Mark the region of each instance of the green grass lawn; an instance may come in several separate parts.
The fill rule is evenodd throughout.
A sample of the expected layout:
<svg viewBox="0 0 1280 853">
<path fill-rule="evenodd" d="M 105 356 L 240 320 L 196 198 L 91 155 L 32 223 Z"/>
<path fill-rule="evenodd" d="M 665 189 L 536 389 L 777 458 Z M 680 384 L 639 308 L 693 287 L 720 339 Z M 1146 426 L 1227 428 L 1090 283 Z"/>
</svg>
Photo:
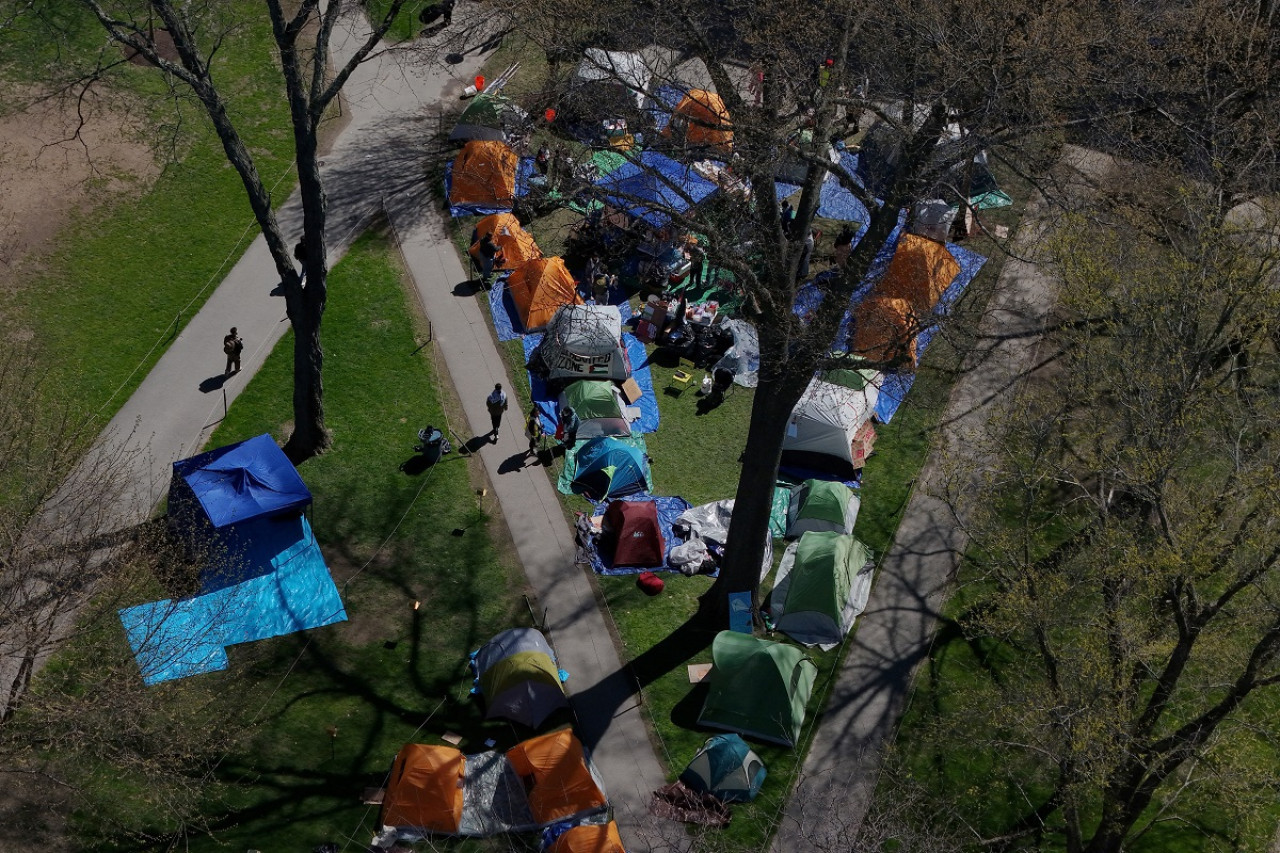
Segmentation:
<svg viewBox="0 0 1280 853">
<path fill-rule="evenodd" d="M 28 327 L 62 400 L 104 421 L 120 406 L 258 233 L 239 178 L 227 164 L 220 144 L 200 111 L 187 102 L 182 129 L 176 136 L 178 160 L 168 163 L 155 183 L 109 199 L 77 217 L 60 236 L 50 255 L 14 281 L 3 297 L 16 325 Z M 281 203 L 293 189 L 292 140 L 269 30 L 266 24 L 239 28 L 218 53 L 218 68 L 232 112 L 254 156 L 264 181 Z M 159 75 L 147 69 L 124 65 L 114 83 L 120 93 L 143 105 L 140 125 L 168 120 Z M 102 30 L 68 6 L 61 11 L 75 44 L 101 44 Z M 14 30 L 12 48 L 33 57 L 28 71 L 51 59 L 27 35 Z M 236 0 L 243 21 L 264 22 L 259 0 Z M 10 78 L 24 70 L 16 63 L 4 67 Z M 159 129 L 150 141 L 163 143 Z M 1 52 L 7 37 L 0 34 Z"/>
<path fill-rule="evenodd" d="M 362 787 L 379 785 L 397 749 L 408 740 L 437 743 L 447 730 L 463 735 L 463 751 L 480 752 L 491 737 L 504 749 L 519 739 L 510 724 L 486 723 L 469 697 L 468 654 L 501 629 L 528 623 L 521 568 L 495 546 L 492 535 L 506 536 L 490 501 L 476 496 L 483 475 L 477 464 L 455 454 L 417 476 L 401 472 L 420 426 L 457 417 L 448 383 L 430 347 L 419 350 L 422 329 L 395 267 L 395 250 L 379 237 L 365 237 L 332 272 L 324 330 L 327 417 L 334 434 L 333 450 L 304 464 L 299 470 L 315 497 L 311 520 L 344 599 L 349 621 L 253 645 L 250 671 L 199 677 L 222 679 L 262 713 L 262 724 L 249 749 L 229 756 L 219 769 L 219 778 L 236 783 L 230 814 L 214 838 L 192 838 L 191 849 L 310 849 L 324 841 L 369 840 L 378 811 L 359 803 Z M 286 336 L 239 398 L 209 444 L 219 446 L 268 431 L 279 440 L 290 412 L 291 338 Z M 231 649 L 234 670 L 242 650 Z"/>
</svg>

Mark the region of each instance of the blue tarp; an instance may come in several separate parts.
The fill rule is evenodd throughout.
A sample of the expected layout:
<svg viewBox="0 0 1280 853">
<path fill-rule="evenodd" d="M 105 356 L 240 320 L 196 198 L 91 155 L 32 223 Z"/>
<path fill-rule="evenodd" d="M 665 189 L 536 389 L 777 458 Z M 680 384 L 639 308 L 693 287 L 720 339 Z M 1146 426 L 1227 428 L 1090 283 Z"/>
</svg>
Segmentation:
<svg viewBox="0 0 1280 853">
<path fill-rule="evenodd" d="M 659 411 L 646 349 L 643 343 L 631 333 L 624 333 L 622 338 L 632 370 L 632 376 L 641 390 L 641 398 L 633 404 L 640 409 L 640 418 L 629 423 L 633 433 L 648 433 L 657 431 L 660 421 Z M 531 399 L 540 411 L 544 429 L 548 435 L 554 435 L 558 419 L 557 394 L 552 393 L 543 379 L 527 372 Z M 523 342 L 525 362 L 529 361 L 534 350 L 543 338 L 541 334 L 525 335 Z M 624 322 L 630 317 L 629 306 L 623 313 Z"/>
<path fill-rule="evenodd" d="M 509 203 L 449 203 L 449 209 L 452 216 L 457 217 L 476 215 L 488 215 L 512 210 L 513 205 Z M 534 158 L 522 158 L 518 161 L 515 184 L 515 197 L 519 198 L 529 194 L 529 180 L 535 171 Z M 451 193 L 453 162 L 446 164 L 444 178 L 445 198 L 449 200 Z"/>
<path fill-rule="evenodd" d="M 816 214 L 820 217 L 842 221 L 853 222 L 860 224 L 855 240 L 855 245 L 869 225 L 870 215 L 864 204 L 851 192 L 842 186 L 833 174 L 828 173 L 820 188 L 819 208 Z M 858 170 L 859 155 L 846 151 L 841 153 L 841 165 L 861 187 Z M 800 185 L 781 182 L 775 182 L 775 199 L 779 201 L 794 194 L 800 190 Z"/>
<path fill-rule="evenodd" d="M 312 497 L 295 468 L 269 434 L 265 434 L 175 462 L 170 489 L 170 513 L 188 523 L 195 520 L 180 517 L 198 505 L 202 514 L 214 528 L 221 529 L 229 525 L 300 509 L 310 504 Z"/>
<path fill-rule="evenodd" d="M 940 318 L 946 316 L 988 259 L 975 252 L 953 244 L 947 244 L 948 250 L 960 265 L 960 272 L 940 298 L 933 313 Z M 880 388 L 875 411 L 876 417 L 883 423 L 889 423 L 914 383 L 915 373 L 897 373 L 886 375 Z M 917 360 L 922 358 L 926 348 L 938 330 L 935 324 L 920 332 L 916 341 Z"/>
<path fill-rule="evenodd" d="M 601 555 L 598 548 L 591 549 L 590 562 L 592 569 L 600 574 L 611 575 L 620 575 L 635 574 L 651 570 L 671 569 L 666 565 L 665 556 L 670 554 L 671 549 L 683 541 L 675 536 L 673 529 L 674 521 L 692 505 L 681 497 L 634 495 L 622 499 L 652 501 L 655 505 L 664 542 L 664 562 L 662 566 L 613 568 L 611 564 L 611 558 Z M 593 517 L 602 517 L 609 503 L 599 503 L 593 513 Z"/>
<path fill-rule="evenodd" d="M 643 151 L 636 160 L 630 161 L 596 182 L 596 196 L 631 217 L 661 228 L 671 220 L 668 210 L 683 212 L 702 202 L 719 188 L 715 183 L 699 175 L 690 167 L 654 151 Z"/>
<path fill-rule="evenodd" d="M 306 518 L 299 517 L 293 522 L 258 528 L 280 537 L 274 541 L 264 541 L 261 535 L 255 537 L 255 547 L 272 552 L 269 572 L 189 599 L 167 600 L 120 610 L 120 616 L 146 684 L 154 683 L 227 668 L 226 646 L 268 638 L 343 621 L 348 617 Z"/>
</svg>

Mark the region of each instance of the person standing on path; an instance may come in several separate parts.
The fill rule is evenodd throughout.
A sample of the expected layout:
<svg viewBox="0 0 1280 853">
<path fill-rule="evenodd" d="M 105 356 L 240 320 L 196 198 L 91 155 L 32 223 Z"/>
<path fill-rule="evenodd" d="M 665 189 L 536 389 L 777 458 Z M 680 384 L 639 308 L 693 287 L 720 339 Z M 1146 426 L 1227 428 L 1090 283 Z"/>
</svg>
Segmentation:
<svg viewBox="0 0 1280 853">
<path fill-rule="evenodd" d="M 490 436 L 492 443 L 496 443 L 503 414 L 508 409 L 508 401 L 501 384 L 497 383 L 491 393 L 486 399 L 486 405 L 491 420 L 492 430 Z"/>
<path fill-rule="evenodd" d="M 244 345 L 243 340 L 238 336 L 237 327 L 231 327 L 228 335 L 224 337 L 223 351 L 227 358 L 224 376 L 229 376 L 240 371 L 241 367 L 241 355 Z"/>
<path fill-rule="evenodd" d="M 493 281 L 493 274 L 496 256 L 500 250 L 492 238 L 492 234 L 485 234 L 479 241 L 477 252 L 480 265 L 482 286 L 486 289 L 491 288 Z"/>
<path fill-rule="evenodd" d="M 536 455 L 541 441 L 546 432 L 542 424 L 540 413 L 535 403 L 530 409 L 525 422 L 525 434 L 529 441 L 527 455 Z"/>
<path fill-rule="evenodd" d="M 563 436 L 563 446 L 566 453 L 576 445 L 577 433 L 581 424 L 580 420 L 572 408 L 567 406 L 562 409 L 558 432 Z"/>
</svg>

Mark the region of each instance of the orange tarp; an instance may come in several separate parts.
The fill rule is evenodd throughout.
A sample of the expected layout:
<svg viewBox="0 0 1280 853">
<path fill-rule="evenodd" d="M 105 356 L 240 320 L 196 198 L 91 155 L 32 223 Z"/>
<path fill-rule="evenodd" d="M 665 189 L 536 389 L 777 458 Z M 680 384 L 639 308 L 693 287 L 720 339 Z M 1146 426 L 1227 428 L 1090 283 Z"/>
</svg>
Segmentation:
<svg viewBox="0 0 1280 853">
<path fill-rule="evenodd" d="M 507 284 L 526 331 L 531 332 L 543 329 L 560 307 L 583 303 L 573 279 L 560 256 L 530 260 L 514 270 L 509 276 Z"/>
<path fill-rule="evenodd" d="M 900 370 L 911 371 L 915 363 L 916 335 L 919 329 L 908 300 L 871 293 L 858 307 L 855 322 L 851 353 L 884 365 L 897 364 Z"/>
<path fill-rule="evenodd" d="M 553 844 L 547 848 L 546 853 L 626 853 L 614 821 L 602 825 L 578 825 L 559 836 Z"/>
<path fill-rule="evenodd" d="M 509 213 L 499 213 L 484 217 L 476 226 L 477 240 L 491 234 L 501 253 L 500 262 L 495 264 L 496 269 L 515 269 L 527 261 L 543 257 L 541 251 L 531 235 L 523 229 L 515 216 Z M 471 256 L 478 260 L 478 241 L 470 249 Z"/>
<path fill-rule="evenodd" d="M 689 145 L 719 147 L 727 152 L 732 149 L 733 140 L 732 121 L 723 101 L 718 94 L 696 88 L 684 96 L 673 114 L 673 123 L 684 126 L 684 142 Z M 663 130 L 665 135 L 670 135 L 671 124 Z"/>
<path fill-rule="evenodd" d="M 404 746 L 395 759 L 383 801 L 381 823 L 385 826 L 403 826 L 450 834 L 458 832 L 463 806 L 463 781 L 465 758 L 461 752 L 451 747 L 410 743 Z"/>
<path fill-rule="evenodd" d="M 502 142 L 487 140 L 474 140 L 466 144 L 453 163 L 450 196 L 450 203 L 495 203 L 510 204 L 514 201 L 518 154 Z"/>
<path fill-rule="evenodd" d="M 942 243 L 913 234 L 904 234 L 901 239 L 882 279 L 876 286 L 874 295 L 907 300 L 916 315 L 923 317 L 932 311 L 941 296 L 961 270 L 958 263 Z"/>
<path fill-rule="evenodd" d="M 595 782 L 586 764 L 582 745 L 568 728 L 519 743 L 505 754 L 510 765 L 525 783 L 531 811 L 535 822 L 544 824 L 607 805 L 607 800 Z"/>
</svg>

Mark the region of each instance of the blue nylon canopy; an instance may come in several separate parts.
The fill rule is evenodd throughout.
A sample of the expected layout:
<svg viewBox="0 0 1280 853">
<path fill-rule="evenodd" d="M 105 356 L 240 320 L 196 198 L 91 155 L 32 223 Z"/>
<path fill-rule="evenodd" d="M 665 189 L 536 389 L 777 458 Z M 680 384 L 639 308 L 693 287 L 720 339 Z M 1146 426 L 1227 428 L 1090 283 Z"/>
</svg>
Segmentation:
<svg viewBox="0 0 1280 853">
<path fill-rule="evenodd" d="M 312 496 L 293 465 L 268 433 L 175 462 L 170 490 L 170 509 L 182 508 L 194 499 L 215 529 L 254 519 L 303 508 L 311 503 Z"/>
<path fill-rule="evenodd" d="M 657 152 L 643 151 L 636 160 L 630 161 L 595 182 L 601 196 L 605 202 L 634 217 L 658 228 L 670 221 L 670 215 L 665 210 L 683 212 L 704 200 L 718 189 L 716 184 L 698 174 L 692 168 Z"/>
</svg>

